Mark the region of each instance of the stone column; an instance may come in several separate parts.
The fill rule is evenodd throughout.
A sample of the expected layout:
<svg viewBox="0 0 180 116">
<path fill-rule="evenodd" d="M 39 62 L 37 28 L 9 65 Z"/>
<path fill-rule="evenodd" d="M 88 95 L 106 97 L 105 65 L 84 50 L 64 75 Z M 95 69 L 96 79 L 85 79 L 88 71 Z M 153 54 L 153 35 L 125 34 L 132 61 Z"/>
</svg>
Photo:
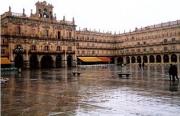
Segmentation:
<svg viewBox="0 0 180 116">
<path fill-rule="evenodd" d="M 114 60 L 114 64 L 117 65 L 118 63 L 118 57 L 115 57 Z"/>
<path fill-rule="evenodd" d="M 161 64 L 165 63 L 164 62 L 163 59 L 163 55 L 159 55 L 161 56 Z"/>
<path fill-rule="evenodd" d="M 56 56 L 54 54 L 52 57 L 53 62 L 52 67 L 55 68 L 56 68 Z"/>
<path fill-rule="evenodd" d="M 62 67 L 67 67 L 67 54 L 66 53 L 62 55 Z"/>
<path fill-rule="evenodd" d="M 75 67 L 76 67 L 77 62 L 77 58 L 75 54 L 73 54 L 72 58 L 73 56 L 73 61 L 72 66 Z"/>
<path fill-rule="evenodd" d="M 23 55 L 24 57 L 24 66 L 22 66 L 28 69 L 30 68 L 30 64 L 28 51 L 27 49 L 25 55 Z"/>
<path fill-rule="evenodd" d="M 130 65 L 132 63 L 131 59 L 133 59 L 131 57 L 133 56 L 129 56 L 130 61 Z"/>
<path fill-rule="evenodd" d="M 154 58 L 154 62 L 157 63 L 156 56 L 154 55 L 153 54 Z"/>
<path fill-rule="evenodd" d="M 171 59 L 171 55 L 168 55 L 169 59 L 169 63 L 171 64 L 172 63 Z"/>
<path fill-rule="evenodd" d="M 126 56 L 123 56 L 123 64 L 126 64 L 127 63 L 126 58 Z"/>
<path fill-rule="evenodd" d="M 38 65 L 37 63 L 39 69 L 40 67 L 41 69 L 41 60 L 42 56 L 38 55 L 37 54 L 38 61 Z"/>
<path fill-rule="evenodd" d="M 180 64 L 180 54 L 176 54 L 177 58 L 177 64 Z"/>
<path fill-rule="evenodd" d="M 149 64 L 150 63 L 149 56 L 148 54 L 147 56 L 147 63 Z"/>
</svg>

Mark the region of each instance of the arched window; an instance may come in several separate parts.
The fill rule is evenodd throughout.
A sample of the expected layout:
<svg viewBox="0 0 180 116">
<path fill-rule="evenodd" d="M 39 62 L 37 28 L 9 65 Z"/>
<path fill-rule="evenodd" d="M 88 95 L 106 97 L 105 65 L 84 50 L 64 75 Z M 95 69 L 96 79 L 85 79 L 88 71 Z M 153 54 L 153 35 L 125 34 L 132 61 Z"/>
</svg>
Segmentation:
<svg viewBox="0 0 180 116">
<path fill-rule="evenodd" d="M 61 37 L 61 33 L 62 32 L 58 31 L 58 39 L 62 38 Z"/>
<path fill-rule="evenodd" d="M 49 46 L 45 46 L 44 49 L 44 51 L 49 51 Z"/>
<path fill-rule="evenodd" d="M 36 50 L 36 45 L 32 45 L 31 48 L 31 50 Z"/>
<path fill-rule="evenodd" d="M 61 47 L 59 46 L 58 45 L 56 50 L 58 51 L 61 51 Z"/>
</svg>

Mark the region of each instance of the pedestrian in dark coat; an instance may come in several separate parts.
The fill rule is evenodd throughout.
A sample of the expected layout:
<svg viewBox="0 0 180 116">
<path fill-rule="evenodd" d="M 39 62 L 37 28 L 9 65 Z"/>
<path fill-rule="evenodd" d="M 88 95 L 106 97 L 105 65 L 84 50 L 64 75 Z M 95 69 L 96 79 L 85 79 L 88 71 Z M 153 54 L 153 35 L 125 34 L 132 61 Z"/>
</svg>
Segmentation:
<svg viewBox="0 0 180 116">
<path fill-rule="evenodd" d="M 172 75 L 173 71 L 173 66 L 174 65 L 170 64 L 169 71 L 169 77 L 171 82 L 171 79 L 175 80 Z"/>
<path fill-rule="evenodd" d="M 178 81 L 179 80 L 178 76 L 177 67 L 178 66 L 174 65 L 172 67 L 172 76 L 175 80 L 175 77 Z"/>
</svg>

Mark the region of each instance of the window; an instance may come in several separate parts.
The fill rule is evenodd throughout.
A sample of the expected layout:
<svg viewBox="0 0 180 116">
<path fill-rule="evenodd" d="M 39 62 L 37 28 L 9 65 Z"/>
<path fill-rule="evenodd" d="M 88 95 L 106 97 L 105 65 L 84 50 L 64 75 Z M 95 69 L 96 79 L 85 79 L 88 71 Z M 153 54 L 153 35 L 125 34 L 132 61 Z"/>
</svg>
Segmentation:
<svg viewBox="0 0 180 116">
<path fill-rule="evenodd" d="M 48 30 L 45 31 L 46 33 L 47 38 L 49 35 L 49 31 Z"/>
<path fill-rule="evenodd" d="M 167 39 L 164 39 L 164 43 L 167 43 Z"/>
<path fill-rule="evenodd" d="M 5 53 L 5 49 L 1 49 L 1 54 L 4 55 Z"/>
<path fill-rule="evenodd" d="M 154 51 L 154 49 L 152 48 L 150 48 L 150 51 Z"/>
<path fill-rule="evenodd" d="M 58 45 L 56 50 L 58 51 L 61 51 L 61 47 L 59 46 Z"/>
<path fill-rule="evenodd" d="M 176 38 L 172 38 L 172 42 L 176 41 Z"/>
<path fill-rule="evenodd" d="M 21 29 L 20 25 L 18 25 L 17 30 L 17 34 L 20 34 L 21 33 Z"/>
<path fill-rule="evenodd" d="M 72 36 L 72 33 L 70 31 L 69 33 L 69 38 L 73 37 Z"/>
<path fill-rule="evenodd" d="M 172 46 L 172 50 L 176 50 L 176 46 Z"/>
<path fill-rule="evenodd" d="M 166 47 L 164 47 L 164 51 L 167 51 L 169 49 Z"/>
<path fill-rule="evenodd" d="M 62 32 L 58 31 L 58 39 L 62 38 L 61 37 L 61 33 Z"/>
<path fill-rule="evenodd" d="M 68 51 L 72 51 L 72 47 L 68 47 L 67 49 Z"/>
<path fill-rule="evenodd" d="M 36 50 L 36 46 L 34 45 L 32 45 L 31 48 L 31 50 Z"/>
<path fill-rule="evenodd" d="M 49 51 L 49 46 L 45 46 L 44 49 L 44 51 Z"/>
</svg>

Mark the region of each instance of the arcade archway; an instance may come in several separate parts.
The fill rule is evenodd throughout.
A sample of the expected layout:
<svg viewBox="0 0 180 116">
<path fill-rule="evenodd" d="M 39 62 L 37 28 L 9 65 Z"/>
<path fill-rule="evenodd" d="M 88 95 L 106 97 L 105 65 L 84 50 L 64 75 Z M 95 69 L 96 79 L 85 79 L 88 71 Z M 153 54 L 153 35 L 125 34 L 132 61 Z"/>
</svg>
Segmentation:
<svg viewBox="0 0 180 116">
<path fill-rule="evenodd" d="M 161 56 L 159 55 L 156 56 L 156 61 L 157 63 L 161 63 Z"/>
<path fill-rule="evenodd" d="M 132 56 L 131 59 L 131 63 L 136 63 L 136 60 L 134 56 Z"/>
<path fill-rule="evenodd" d="M 168 63 L 169 61 L 169 57 L 166 53 L 163 57 L 163 59 L 164 63 Z"/>
<path fill-rule="evenodd" d="M 176 54 L 172 54 L 171 57 L 171 62 L 177 62 L 177 55 Z"/>
<path fill-rule="evenodd" d="M 31 55 L 30 58 L 30 67 L 31 69 L 38 68 L 38 60 L 37 55 Z"/>
<path fill-rule="evenodd" d="M 41 62 L 41 68 L 52 68 L 53 66 L 53 61 L 51 56 L 50 55 L 46 55 L 42 57 Z"/>
<path fill-rule="evenodd" d="M 141 63 L 141 57 L 139 55 L 137 58 L 137 62 L 140 63 Z"/>
<path fill-rule="evenodd" d="M 72 64 L 73 60 L 72 55 L 68 55 L 67 58 L 67 65 L 68 67 L 72 67 Z"/>
<path fill-rule="evenodd" d="M 155 61 L 155 59 L 153 55 L 150 55 L 149 59 L 150 63 L 154 63 Z"/>
<path fill-rule="evenodd" d="M 62 59 L 61 55 L 57 55 L 56 58 L 56 68 L 58 68 L 62 67 Z"/>
<path fill-rule="evenodd" d="M 123 62 L 123 57 L 118 57 L 118 59 L 117 59 L 119 64 L 122 64 Z"/>
<path fill-rule="evenodd" d="M 143 62 L 146 63 L 148 62 L 148 60 L 147 56 L 143 56 Z"/>
<path fill-rule="evenodd" d="M 130 62 L 130 57 L 128 55 L 126 58 L 126 63 L 129 64 Z"/>
<path fill-rule="evenodd" d="M 23 55 L 21 54 L 16 54 L 14 62 L 15 62 L 15 67 L 20 68 L 24 67 L 23 66 Z"/>
</svg>

